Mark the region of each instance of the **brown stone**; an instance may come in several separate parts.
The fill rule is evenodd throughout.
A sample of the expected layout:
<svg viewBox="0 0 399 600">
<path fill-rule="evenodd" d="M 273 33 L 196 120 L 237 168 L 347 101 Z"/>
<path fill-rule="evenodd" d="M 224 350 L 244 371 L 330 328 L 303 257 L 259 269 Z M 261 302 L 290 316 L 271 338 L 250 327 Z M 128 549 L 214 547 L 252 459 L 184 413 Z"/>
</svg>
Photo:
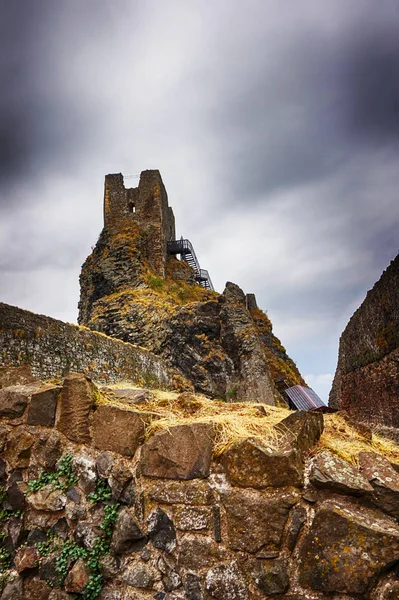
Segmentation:
<svg viewBox="0 0 399 600">
<path fill-rule="evenodd" d="M 1 600 L 23 600 L 23 583 L 21 577 L 17 576 L 18 577 L 13 577 L 6 582 L 1 596 Z"/>
<path fill-rule="evenodd" d="M 248 596 L 248 593 L 244 579 L 238 568 L 237 563 L 232 563 L 219 565 L 209 570 L 207 574 L 205 583 L 207 592 L 214 598 L 217 600 L 247 600 Z"/>
<path fill-rule="evenodd" d="M 90 577 L 90 571 L 81 557 L 75 563 L 72 568 L 68 573 L 65 580 L 64 587 L 67 592 L 78 593 L 82 593 L 88 582 Z"/>
<path fill-rule="evenodd" d="M 23 584 L 24 594 L 23 596 L 24 600 L 48 600 L 52 588 L 44 581 L 36 577 L 28 579 L 25 579 Z"/>
<path fill-rule="evenodd" d="M 168 480 L 158 482 L 150 486 L 148 490 L 148 497 L 157 502 L 167 504 L 183 504 L 193 506 L 208 505 L 213 503 L 215 499 L 212 489 L 206 481 L 201 480 L 179 481 L 169 481 Z"/>
<path fill-rule="evenodd" d="M 185 531 L 192 531 L 209 529 L 212 513 L 211 509 L 209 507 L 193 506 L 177 506 L 173 512 L 173 521 L 177 529 Z"/>
<path fill-rule="evenodd" d="M 299 559 L 299 582 L 305 587 L 324 592 L 334 592 L 364 594 L 379 573 L 397 560 L 399 551 L 399 526 L 391 519 L 374 510 L 342 501 L 327 502 L 321 505 L 300 548 Z"/>
<path fill-rule="evenodd" d="M 119 512 L 114 528 L 112 539 L 112 549 L 117 554 L 121 554 L 132 551 L 137 547 L 137 543 L 144 538 L 136 519 L 133 510 L 123 507 Z"/>
<path fill-rule="evenodd" d="M 263 548 L 269 551 L 275 551 L 280 548 L 284 529 L 290 510 L 299 499 L 299 493 L 293 488 L 271 492 L 263 492 L 234 489 L 224 495 L 223 501 L 226 510 L 229 545 L 231 549 L 254 553 Z"/>
<path fill-rule="evenodd" d="M 26 570 L 34 568 L 38 566 L 39 558 L 39 553 L 36 547 L 23 547 L 18 549 L 14 560 L 15 567 L 18 573 L 21 573 Z"/>
<path fill-rule="evenodd" d="M 61 394 L 61 407 L 59 421 L 57 427 L 68 439 L 78 443 L 86 443 L 90 442 L 90 415 L 94 402 L 92 385 L 83 374 L 72 373 L 67 376 L 64 381 Z"/>
<path fill-rule="evenodd" d="M 55 422 L 56 411 L 58 398 L 61 390 L 60 386 L 45 385 L 36 392 L 32 394 L 30 405 L 29 405 L 27 422 L 31 425 L 37 425 L 49 427 L 54 426 Z"/>
<path fill-rule="evenodd" d="M 226 559 L 227 555 L 225 548 L 207 536 L 197 536 L 187 535 L 180 541 L 178 559 L 179 567 L 187 571 L 197 572 L 202 569 L 212 567 L 217 563 Z"/>
<path fill-rule="evenodd" d="M 95 447 L 101 450 L 110 450 L 126 456 L 132 457 L 139 446 L 144 440 L 145 424 L 149 419 L 145 413 L 136 412 L 111 405 L 99 405 L 95 411 L 93 421 L 93 439 Z"/>
<path fill-rule="evenodd" d="M 227 477 L 232 484 L 244 487 L 262 488 L 266 487 L 303 486 L 303 464 L 301 455 L 296 446 L 285 439 L 281 440 L 276 449 L 258 440 L 249 438 L 245 440 L 232 444 L 222 456 L 221 461 L 226 471 Z"/>
<path fill-rule="evenodd" d="M 27 494 L 26 499 L 27 503 L 35 509 L 39 511 L 43 511 L 54 512 L 62 510 L 66 504 L 66 496 L 62 491 L 53 488 L 52 484 L 47 484 L 46 486 L 34 493 Z"/>
<path fill-rule="evenodd" d="M 295 546 L 300 532 L 301 532 L 302 528 L 306 521 L 307 515 L 306 509 L 302 506 L 298 505 L 293 508 L 291 512 L 287 529 L 287 533 L 286 544 L 289 551 L 292 552 Z"/>
<path fill-rule="evenodd" d="M 21 366 L 17 367 L 13 366 L 5 366 L 0 368 L 0 389 L 3 388 L 18 385 L 23 385 L 32 383 L 38 381 L 32 374 L 31 370 L 29 366 Z"/>
<path fill-rule="evenodd" d="M 171 427 L 167 430 L 155 433 L 142 447 L 140 463 L 141 471 L 144 476 L 171 479 L 185 480 L 197 478 L 204 478 L 209 475 L 213 446 L 213 425 L 205 423 L 195 423 L 190 425 L 182 425 Z"/>
<path fill-rule="evenodd" d="M 294 439 L 300 451 L 305 454 L 314 447 L 320 438 L 324 428 L 324 421 L 322 413 L 311 411 L 295 411 L 276 425 L 276 428 L 284 433 L 287 433 L 288 438 Z"/>
<path fill-rule="evenodd" d="M 358 496 L 370 495 L 373 491 L 372 487 L 364 476 L 356 468 L 337 456 L 329 452 L 325 451 L 316 456 L 311 466 L 310 475 L 309 479 L 311 484 L 318 488 L 329 489 L 332 491 L 343 494 Z"/>
<path fill-rule="evenodd" d="M 266 560 L 261 562 L 252 574 L 257 585 L 266 595 L 275 595 L 284 593 L 287 589 L 289 585 L 289 580 L 286 561 L 282 559 L 276 559 L 272 560 Z"/>
<path fill-rule="evenodd" d="M 361 471 L 370 483 L 374 491 L 372 495 L 372 500 L 375 505 L 385 512 L 399 519 L 399 474 L 385 457 L 374 453 L 361 452 L 358 456 L 358 460 Z"/>
<path fill-rule="evenodd" d="M 25 468 L 29 466 L 31 450 L 35 440 L 33 436 L 26 431 L 17 429 L 17 430 L 10 433 L 5 450 L 5 457 L 8 463 L 14 468 Z"/>
<path fill-rule="evenodd" d="M 22 416 L 32 396 L 32 394 L 40 388 L 41 384 L 42 383 L 38 382 L 24 385 L 17 385 L 0 389 L 0 417 L 5 417 L 13 419 Z"/>
<path fill-rule="evenodd" d="M 51 433 L 43 435 L 35 443 L 32 450 L 32 459 L 35 464 L 47 470 L 52 470 L 55 468 L 56 464 L 62 453 L 61 435 L 55 429 Z"/>
</svg>

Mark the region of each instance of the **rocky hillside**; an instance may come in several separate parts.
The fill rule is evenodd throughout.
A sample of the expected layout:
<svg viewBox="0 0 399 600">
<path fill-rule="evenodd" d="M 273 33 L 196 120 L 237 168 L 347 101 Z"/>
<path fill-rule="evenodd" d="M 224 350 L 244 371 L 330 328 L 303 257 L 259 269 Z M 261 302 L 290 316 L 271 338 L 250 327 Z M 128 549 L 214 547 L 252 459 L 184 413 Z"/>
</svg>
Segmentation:
<svg viewBox="0 0 399 600">
<path fill-rule="evenodd" d="M 338 363 L 332 390 L 330 396 L 330 406 L 343 409 L 359 420 L 367 421 L 385 428 L 399 428 L 399 254 L 384 272 L 380 279 L 368 293 L 364 301 L 351 318 L 340 339 Z M 396 432 L 392 429 L 391 434 Z"/>
<path fill-rule="evenodd" d="M 386 600 L 398 597 L 399 587 L 396 568 L 399 552 L 399 447 L 365 430 L 360 431 L 341 416 L 303 413 L 256 404 L 219 402 L 195 395 L 133 389 L 131 385 L 97 388 L 82 374 L 69 374 L 63 381 L 42 383 L 21 371 L 2 374 L 5 385 L 0 391 L 1 496 L 0 525 L 0 600 L 270 600 L 277 597 L 289 600 Z"/>
<path fill-rule="evenodd" d="M 81 297 L 79 305 L 79 323 L 106 334 L 144 347 L 161 356 L 191 381 L 197 391 L 213 396 L 237 400 L 248 400 L 274 404 L 282 399 L 274 384 L 283 378 L 289 386 L 304 383 L 294 362 L 289 358 L 280 342 L 273 334 L 271 322 L 264 313 L 257 308 L 254 299 L 248 304 L 248 299 L 238 286 L 228 283 L 223 294 L 212 292 L 196 284 L 192 267 L 170 256 L 167 261 L 165 278 L 155 274 L 148 260 L 149 235 L 135 223 L 125 223 L 117 230 L 103 230 L 93 251 L 83 266 L 81 276 Z"/>
</svg>

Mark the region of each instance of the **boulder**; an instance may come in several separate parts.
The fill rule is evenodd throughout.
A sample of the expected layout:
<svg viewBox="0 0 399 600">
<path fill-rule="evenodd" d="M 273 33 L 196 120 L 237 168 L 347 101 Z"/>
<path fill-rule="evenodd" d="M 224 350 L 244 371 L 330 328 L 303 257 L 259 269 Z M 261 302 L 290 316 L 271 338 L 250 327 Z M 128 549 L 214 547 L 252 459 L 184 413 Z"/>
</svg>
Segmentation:
<svg viewBox="0 0 399 600">
<path fill-rule="evenodd" d="M 280 549 L 284 529 L 290 510 L 298 501 L 300 496 L 297 490 L 292 488 L 284 490 L 271 492 L 263 492 L 247 490 L 234 489 L 223 495 L 223 501 L 226 511 L 229 545 L 232 550 L 246 551 L 254 554 L 262 548 L 269 551 L 275 551 Z"/>
<path fill-rule="evenodd" d="M 24 510 L 25 506 L 25 495 L 21 487 L 24 487 L 22 472 L 18 470 L 14 470 L 11 474 L 8 480 L 6 488 L 6 497 L 7 507 L 14 511 Z"/>
<path fill-rule="evenodd" d="M 343 501 L 327 501 L 319 507 L 311 526 L 300 547 L 299 556 L 299 581 L 302 586 L 318 591 L 329 593 L 365 594 L 371 582 L 385 569 L 397 561 L 399 554 L 399 526 L 391 519 L 374 510 Z"/>
<path fill-rule="evenodd" d="M 311 411 L 295 411 L 276 425 L 276 429 L 287 435 L 288 438 L 295 441 L 297 446 L 301 452 L 305 454 L 311 450 L 319 440 L 324 429 L 324 421 L 322 413 Z"/>
<path fill-rule="evenodd" d="M 29 466 L 32 447 L 36 439 L 27 431 L 17 429 L 11 432 L 5 447 L 5 458 L 12 468 L 25 468 Z"/>
<path fill-rule="evenodd" d="M 131 552 L 138 547 L 138 542 L 143 540 L 145 537 L 140 528 L 134 516 L 134 511 L 123 506 L 120 510 L 115 524 L 111 543 L 113 551 L 117 554 L 122 554 L 126 552 Z"/>
<path fill-rule="evenodd" d="M 328 489 L 334 492 L 348 495 L 361 496 L 370 495 L 373 491 L 372 487 L 364 476 L 356 468 L 337 456 L 327 451 L 324 451 L 316 456 L 312 463 L 309 478 L 311 483 L 317 488 Z M 399 481 L 399 473 L 397 476 Z"/>
<path fill-rule="evenodd" d="M 82 374 L 70 373 L 64 380 L 61 395 L 61 404 L 59 420 L 57 426 L 59 430 L 70 440 L 79 443 L 86 443 L 90 442 L 90 415 L 94 402 L 93 390 L 91 382 Z"/>
<path fill-rule="evenodd" d="M 162 509 L 158 508 L 149 515 L 147 519 L 148 535 L 154 547 L 167 552 L 170 553 L 176 548 L 176 535 L 174 525 L 172 521 L 166 513 Z"/>
<path fill-rule="evenodd" d="M 90 571 L 81 557 L 75 563 L 68 573 L 65 580 L 64 586 L 66 591 L 74 593 L 82 593 L 88 582 L 90 577 Z"/>
<path fill-rule="evenodd" d="M 27 406 L 31 399 L 33 393 L 37 391 L 42 386 L 41 382 L 37 382 L 24 385 L 17 385 L 0 389 L 0 417 L 6 417 L 12 419 L 17 418 L 22 416 Z"/>
<path fill-rule="evenodd" d="M 15 567 L 18 573 L 37 567 L 39 562 L 39 553 L 37 549 L 38 548 L 26 546 L 28 547 L 22 547 L 18 549 L 16 554 L 14 560 Z"/>
<path fill-rule="evenodd" d="M 27 494 L 26 501 L 30 506 L 39 511 L 54 512 L 63 510 L 66 504 L 66 497 L 62 490 L 54 489 L 53 484 L 48 484 L 36 492 Z"/>
<path fill-rule="evenodd" d="M 380 509 L 396 518 L 399 518 L 399 474 L 385 457 L 374 453 L 361 452 L 358 456 L 358 460 L 361 471 L 371 484 L 373 490 L 372 501 Z"/>
<path fill-rule="evenodd" d="M 218 565 L 207 572 L 205 583 L 206 590 L 210 595 L 213 598 L 217 600 L 247 600 L 248 594 L 244 578 L 240 572 L 236 563 Z"/>
<path fill-rule="evenodd" d="M 53 427 L 55 423 L 56 410 L 61 388 L 60 386 L 44 385 L 39 390 L 32 394 L 28 412 L 28 416 L 27 421 L 29 425 L 36 425 L 49 427 Z"/>
<path fill-rule="evenodd" d="M 47 470 L 54 470 L 55 467 L 58 460 L 62 454 L 62 450 L 61 437 L 58 431 L 54 430 L 48 434 L 42 434 L 38 440 L 35 443 L 32 449 L 32 459 L 35 464 Z"/>
<path fill-rule="evenodd" d="M 256 439 L 251 438 L 232 444 L 222 456 L 221 461 L 225 469 L 229 481 L 234 485 L 257 488 L 291 486 L 301 487 L 303 483 L 303 464 L 301 454 L 295 445 L 284 439 L 279 441 L 277 447 L 273 447 Z"/>
<path fill-rule="evenodd" d="M 96 410 L 93 419 L 93 439 L 95 447 L 101 450 L 109 450 L 131 458 L 135 453 L 140 444 L 144 442 L 145 425 L 149 420 L 149 416 L 145 413 L 136 412 L 116 406 L 110 405 L 99 405 Z"/>
<path fill-rule="evenodd" d="M 190 425 L 180 425 L 171 427 L 167 430 L 155 433 L 142 447 L 140 462 L 141 472 L 144 476 L 170 479 L 187 480 L 197 478 L 204 478 L 209 475 L 213 446 L 213 425 L 205 423 L 194 423 Z"/>
</svg>

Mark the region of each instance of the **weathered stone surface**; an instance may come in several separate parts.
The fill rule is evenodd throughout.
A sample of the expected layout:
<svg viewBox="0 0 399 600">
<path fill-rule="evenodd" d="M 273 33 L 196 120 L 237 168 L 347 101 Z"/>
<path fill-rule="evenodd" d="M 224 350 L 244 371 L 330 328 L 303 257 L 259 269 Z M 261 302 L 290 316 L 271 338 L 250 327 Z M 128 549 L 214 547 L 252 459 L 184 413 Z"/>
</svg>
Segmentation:
<svg viewBox="0 0 399 600">
<path fill-rule="evenodd" d="M 137 542 L 141 540 L 145 537 L 140 528 L 134 516 L 133 510 L 124 507 L 119 510 L 117 521 L 116 521 L 112 537 L 112 549 L 116 554 L 120 554 L 133 551 L 137 546 Z"/>
<path fill-rule="evenodd" d="M 33 394 L 32 394 L 28 412 L 27 422 L 31 425 L 37 425 L 49 427 L 54 426 L 58 398 L 61 390 L 60 386 L 45 385 Z"/>
<path fill-rule="evenodd" d="M 156 580 L 160 578 L 160 577 L 156 571 L 151 565 L 142 563 L 138 561 L 136 561 L 131 564 L 129 564 L 122 574 L 123 581 L 129 585 L 141 589 L 152 589 Z"/>
<path fill-rule="evenodd" d="M 201 480 L 179 481 L 167 481 L 159 481 L 149 487 L 148 494 L 151 499 L 157 502 L 167 504 L 184 504 L 192 506 L 208 505 L 213 503 L 215 499 L 212 489 L 206 481 Z"/>
<path fill-rule="evenodd" d="M 288 524 L 287 529 L 287 537 L 286 542 L 288 550 L 292 552 L 294 548 L 298 538 L 300 532 L 303 526 L 306 521 L 307 514 L 306 510 L 303 506 L 297 505 L 292 510 L 290 515 Z"/>
<path fill-rule="evenodd" d="M 184 583 L 184 588 L 185 596 L 187 600 L 203 600 L 203 586 L 202 588 L 201 578 L 194 574 L 189 572 L 186 575 Z"/>
<path fill-rule="evenodd" d="M 32 374 L 31 370 L 29 366 L 20 366 L 18 367 L 9 365 L 7 366 L 0 366 L 0 389 L 17 385 L 24 385 L 36 382 L 37 380 Z"/>
<path fill-rule="evenodd" d="M 97 519 L 92 521 L 82 521 L 78 522 L 75 532 L 75 538 L 78 542 L 82 543 L 87 550 L 91 551 L 102 537 L 104 536 L 104 531 L 100 527 L 100 521 L 101 520 Z"/>
<path fill-rule="evenodd" d="M 62 453 L 62 448 L 61 437 L 57 430 L 53 430 L 50 434 L 41 436 L 35 443 L 32 449 L 32 459 L 35 464 L 46 470 L 52 470 L 55 468 L 56 464 Z"/>
<path fill-rule="evenodd" d="M 221 460 L 231 483 L 243 487 L 263 488 L 268 487 L 296 486 L 301 487 L 303 483 L 303 464 L 301 454 L 297 448 L 283 439 L 275 449 L 255 439 L 250 438 L 245 440 L 232 444 L 222 456 Z"/>
<path fill-rule="evenodd" d="M 59 583 L 59 578 L 58 573 L 56 568 L 57 566 L 56 562 L 57 554 L 58 553 L 54 553 L 47 557 L 43 557 L 40 562 L 39 569 L 39 577 L 43 580 L 47 582 L 51 587 L 58 587 Z"/>
<path fill-rule="evenodd" d="M 145 423 L 149 420 L 148 415 L 115 406 L 107 405 L 100 405 L 94 413 L 93 422 L 93 439 L 95 447 L 102 450 L 110 450 L 126 456 L 132 457 L 141 443 L 144 441 Z"/>
<path fill-rule="evenodd" d="M 28 546 L 28 547 L 19 548 L 14 559 L 15 567 L 18 573 L 34 568 L 38 566 L 39 558 L 39 554 L 37 548 Z"/>
<path fill-rule="evenodd" d="M 150 400 L 154 397 L 153 393 L 148 389 L 136 388 L 111 388 L 103 387 L 100 391 L 111 399 L 114 398 L 124 403 L 133 405 L 138 404 L 142 404 Z"/>
<path fill-rule="evenodd" d="M 399 554 L 399 526 L 391 519 L 374 510 L 344 502 L 340 503 L 330 501 L 323 504 L 318 511 L 300 549 L 299 574 L 300 584 L 306 587 L 324 592 L 339 592 L 353 594 L 365 594 L 369 585 L 382 570 L 397 561 Z"/>
<path fill-rule="evenodd" d="M 247 600 L 248 596 L 247 588 L 243 577 L 238 568 L 236 563 L 230 563 L 232 564 L 219 565 L 209 570 L 206 576 L 206 590 L 211 596 L 217 600 Z"/>
<path fill-rule="evenodd" d="M 196 573 L 200 570 L 205 568 L 209 568 L 213 566 L 218 562 L 226 560 L 227 556 L 226 550 L 212 539 L 206 536 L 197 536 L 187 535 L 179 542 L 179 551 L 178 558 L 179 566 L 185 570 Z"/>
<path fill-rule="evenodd" d="M 288 438 L 292 440 L 292 437 L 301 452 L 305 454 L 314 447 L 320 438 L 324 428 L 324 421 L 322 413 L 311 411 L 295 411 L 287 417 L 277 424 L 276 428 L 284 433 L 288 432 Z"/>
<path fill-rule="evenodd" d="M 61 490 L 54 488 L 52 484 L 49 484 L 36 492 L 27 494 L 26 499 L 27 503 L 35 509 L 39 511 L 55 512 L 60 511 L 65 507 L 67 498 Z"/>
<path fill-rule="evenodd" d="M 10 476 L 7 483 L 6 490 L 6 499 L 7 503 L 11 510 L 23 510 L 25 507 L 25 495 L 21 487 L 23 484 L 22 479 L 23 481 L 22 473 L 21 471 L 15 470 Z"/>
<path fill-rule="evenodd" d="M 172 427 L 168 430 L 155 433 L 142 447 L 140 463 L 141 471 L 144 476 L 183 480 L 207 477 L 209 473 L 213 447 L 213 426 L 206 423 L 195 423 L 191 425 L 183 425 Z"/>
<path fill-rule="evenodd" d="M 23 430 L 18 429 L 10 433 L 5 449 L 5 458 L 10 465 L 15 468 L 24 468 L 29 466 L 31 450 L 35 440 L 33 436 L 28 432 Z"/>
<path fill-rule="evenodd" d="M 73 460 L 73 470 L 76 476 L 78 486 L 85 494 L 89 494 L 95 491 L 97 479 L 96 462 L 94 458 L 84 449 L 78 454 L 74 455 Z"/>
<path fill-rule="evenodd" d="M 96 465 L 97 471 L 99 476 L 105 479 L 111 474 L 113 466 L 114 466 L 115 460 L 113 456 L 110 452 L 104 451 L 99 454 L 96 460 Z"/>
<path fill-rule="evenodd" d="M 120 561 L 119 557 L 115 556 L 112 554 L 107 554 L 100 559 L 101 572 L 105 580 L 106 579 L 111 579 L 115 578 L 118 574 L 120 569 Z"/>
<path fill-rule="evenodd" d="M 64 380 L 61 395 L 61 404 L 60 415 L 57 427 L 68 439 L 78 443 L 86 443 L 90 442 L 90 413 L 94 403 L 94 399 L 91 384 L 83 374 L 71 373 Z"/>
<path fill-rule="evenodd" d="M 23 385 L 17 385 L 0 389 L 0 417 L 5 417 L 13 419 L 22 416 L 34 392 L 38 390 L 41 386 L 40 381 Z"/>
<path fill-rule="evenodd" d="M 399 474 L 392 466 L 387 459 L 380 455 L 363 452 L 358 455 L 359 466 L 362 472 L 371 484 L 373 491 L 372 500 L 375 505 L 385 512 L 399 519 Z"/>
<path fill-rule="evenodd" d="M 67 592 L 78 593 L 82 593 L 89 580 L 90 574 L 90 570 L 86 565 L 83 559 L 79 558 L 68 573 L 65 580 L 64 587 Z"/>
<path fill-rule="evenodd" d="M 252 575 L 258 587 L 267 595 L 275 595 L 284 593 L 287 589 L 289 585 L 289 580 L 286 561 L 282 559 L 276 559 L 274 560 L 266 560 L 262 562 Z"/>
<path fill-rule="evenodd" d="M 21 577 L 13 577 L 8 581 L 6 582 L 1 596 L 1 600 L 23 600 L 23 583 Z"/>
<path fill-rule="evenodd" d="M 24 590 L 24 600 L 48 600 L 51 592 L 51 587 L 44 581 L 36 577 L 28 579 L 25 579 L 23 586 Z"/>
<path fill-rule="evenodd" d="M 205 530 L 209 528 L 212 515 L 211 509 L 207 507 L 189 506 L 179 506 L 174 509 L 173 514 L 173 520 L 176 528 L 185 531 Z"/>
<path fill-rule="evenodd" d="M 148 534 L 154 547 L 170 553 L 176 548 L 176 535 L 174 525 L 172 521 L 166 513 L 162 509 L 158 508 L 149 515 L 147 519 Z"/>
<path fill-rule="evenodd" d="M 289 489 L 273 492 L 262 492 L 246 490 L 233 490 L 224 495 L 223 502 L 226 510 L 229 544 L 231 549 L 254 553 L 264 547 L 266 550 L 275 551 L 280 548 L 285 524 L 291 508 L 295 505 L 299 498 L 299 493 L 293 489 Z"/>
<path fill-rule="evenodd" d="M 358 496 L 370 495 L 373 489 L 364 476 L 356 468 L 337 456 L 327 451 L 324 451 L 316 456 L 312 463 L 309 478 L 311 483 L 318 488 L 328 489 L 343 494 Z"/>
<path fill-rule="evenodd" d="M 72 600 L 73 596 L 68 593 L 58 589 L 53 589 L 55 590 L 52 590 L 49 596 L 48 600 Z"/>
</svg>

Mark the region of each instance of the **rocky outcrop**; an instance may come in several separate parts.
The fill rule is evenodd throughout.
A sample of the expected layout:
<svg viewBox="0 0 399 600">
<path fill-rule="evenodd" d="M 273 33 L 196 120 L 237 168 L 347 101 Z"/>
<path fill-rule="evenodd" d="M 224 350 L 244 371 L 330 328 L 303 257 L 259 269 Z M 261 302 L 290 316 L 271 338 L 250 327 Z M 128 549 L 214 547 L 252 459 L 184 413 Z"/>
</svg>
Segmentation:
<svg viewBox="0 0 399 600">
<path fill-rule="evenodd" d="M 364 301 L 351 318 L 340 339 L 338 363 L 329 402 L 330 406 L 347 411 L 353 418 L 380 426 L 387 432 L 389 428 L 399 428 L 399 254 L 384 272 L 380 279 L 368 293 Z"/>
<path fill-rule="evenodd" d="M 228 445 L 220 455 L 216 455 L 214 424 L 194 422 L 190 425 L 175 425 L 154 433 L 143 404 L 141 426 L 137 428 L 137 405 L 106 404 L 92 405 L 99 394 L 82 375 L 68 376 L 61 389 L 69 389 L 67 403 L 73 412 L 61 410 L 63 390 L 57 397 L 56 422 L 31 425 L 27 419 L 34 395 L 27 392 L 25 409 L 0 417 L 4 451 L 1 456 L 0 579 L 0 600 L 65 600 L 72 598 L 111 600 L 270 600 L 274 598 L 318 600 L 344 599 L 383 600 L 396 597 L 398 586 L 399 527 L 396 517 L 399 504 L 399 475 L 386 458 L 367 451 L 358 455 L 359 468 L 326 451 L 319 452 L 317 445 L 323 430 L 323 415 L 307 413 L 294 414 L 276 425 L 268 447 L 250 440 Z M 73 410 L 82 399 L 88 428 L 59 426 L 61 421 L 79 418 Z M 111 409 L 101 415 L 101 431 L 95 420 L 100 408 Z M 89 438 L 83 445 L 76 432 Z M 136 430 L 136 444 L 127 439 Z M 106 432 L 108 422 L 112 433 L 108 442 Z M 132 428 L 127 413 L 133 415 Z"/>
</svg>

